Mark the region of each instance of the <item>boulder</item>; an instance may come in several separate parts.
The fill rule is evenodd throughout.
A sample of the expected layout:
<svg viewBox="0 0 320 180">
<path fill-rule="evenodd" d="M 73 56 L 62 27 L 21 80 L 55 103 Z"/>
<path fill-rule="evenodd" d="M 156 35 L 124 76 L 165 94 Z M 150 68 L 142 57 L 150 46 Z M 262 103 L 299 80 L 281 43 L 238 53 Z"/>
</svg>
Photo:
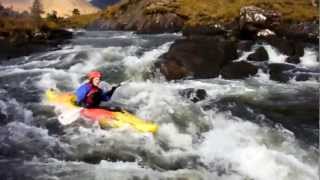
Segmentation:
<svg viewBox="0 0 320 180">
<path fill-rule="evenodd" d="M 269 64 L 268 68 L 269 66 L 270 79 L 273 80 L 284 83 L 289 81 L 290 79 L 294 79 L 297 81 L 304 81 L 312 79 L 316 79 L 319 80 L 320 74 L 320 72 L 315 71 L 302 68 L 297 68 L 296 66 L 287 64 L 277 63 L 271 63 L 273 64 Z"/>
<path fill-rule="evenodd" d="M 301 62 L 300 57 L 296 56 L 292 56 L 285 59 L 287 60 L 284 60 L 288 63 L 295 64 L 299 64 Z"/>
<path fill-rule="evenodd" d="M 276 81 L 281 82 L 285 82 L 289 81 L 291 77 L 289 71 L 294 69 L 297 68 L 293 65 L 284 64 L 280 63 L 272 63 L 268 65 L 269 69 L 270 79 Z"/>
<path fill-rule="evenodd" d="M 278 25 L 280 24 L 280 20 L 281 14 L 278 12 L 271 10 L 267 10 L 253 6 L 247 6 L 240 9 L 240 14 L 239 23 L 241 34 L 242 37 L 245 38 L 254 39 L 258 34 L 259 31 L 261 35 L 261 31 L 267 29 L 273 29 L 273 27 Z"/>
<path fill-rule="evenodd" d="M 240 62 L 234 62 L 229 64 L 222 68 L 221 74 L 223 78 L 230 79 L 239 79 L 246 78 L 250 76 L 254 75 L 258 72 L 258 68 L 255 66 L 247 62 L 242 61 Z"/>
<path fill-rule="evenodd" d="M 251 40 L 241 40 L 238 42 L 238 46 L 237 48 L 239 52 L 248 51 L 250 51 L 255 42 Z"/>
<path fill-rule="evenodd" d="M 264 40 L 265 41 L 269 44 L 276 48 L 279 52 L 288 56 L 295 56 L 300 57 L 304 55 L 304 48 L 305 44 L 302 42 L 294 40 L 290 40 L 285 38 L 278 37 L 272 36 L 274 37 L 270 37 Z"/>
<path fill-rule="evenodd" d="M 258 47 L 260 48 L 256 49 L 254 53 L 250 54 L 247 58 L 247 60 L 252 61 L 267 61 L 269 58 L 269 56 L 267 52 L 264 47 Z"/>
<path fill-rule="evenodd" d="M 208 96 L 206 91 L 204 89 L 200 89 L 188 88 L 189 89 L 185 89 L 179 92 L 179 94 L 195 103 L 203 100 Z"/>
<path fill-rule="evenodd" d="M 224 40 L 212 37 L 197 37 L 199 38 L 188 39 L 184 39 L 176 40 L 167 53 L 163 54 L 160 58 L 160 62 L 156 63 L 156 67 L 160 68 L 160 72 L 164 74 L 167 80 L 171 80 L 184 78 L 191 75 L 195 78 L 213 78 L 218 76 L 220 71 L 222 67 L 238 57 L 236 49 L 237 49 L 237 44 L 232 41 Z"/>
<path fill-rule="evenodd" d="M 317 20 L 315 21 L 302 22 L 290 23 L 283 23 L 276 28 L 274 29 L 277 35 L 285 37 L 288 39 L 292 39 L 295 41 L 299 41 L 310 42 L 316 44 L 320 43 L 319 42 L 319 21 Z"/>
</svg>

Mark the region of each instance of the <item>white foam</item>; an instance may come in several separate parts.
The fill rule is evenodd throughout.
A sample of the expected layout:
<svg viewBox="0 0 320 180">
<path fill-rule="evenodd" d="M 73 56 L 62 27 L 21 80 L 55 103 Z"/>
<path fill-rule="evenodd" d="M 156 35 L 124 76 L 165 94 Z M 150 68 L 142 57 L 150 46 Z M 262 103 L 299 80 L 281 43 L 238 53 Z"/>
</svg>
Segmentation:
<svg viewBox="0 0 320 180">
<path fill-rule="evenodd" d="M 263 46 L 266 50 L 269 56 L 269 63 L 285 63 L 285 61 L 288 56 L 281 53 L 275 48 L 270 45 L 264 44 Z"/>
<path fill-rule="evenodd" d="M 161 140 L 167 141 L 166 142 L 170 147 L 171 148 L 190 149 L 192 146 L 192 138 L 190 134 L 185 134 L 179 133 L 177 129 L 173 123 L 168 123 L 170 124 L 165 124 L 161 125 L 161 127 L 158 132 L 158 136 L 165 138 Z"/>
<path fill-rule="evenodd" d="M 29 124 L 33 121 L 33 112 L 28 109 L 27 109 L 22 105 L 17 102 L 16 99 L 12 98 L 12 99 L 7 100 L 9 101 L 0 100 L 0 112 L 6 116 L 12 115 L 13 116 L 12 119 L 8 119 L 10 120 L 14 120 L 22 122 Z"/>
<path fill-rule="evenodd" d="M 153 65 L 155 61 L 157 61 L 159 56 L 168 51 L 169 48 L 172 43 L 165 43 L 159 47 L 152 50 L 144 53 L 141 57 L 138 57 L 134 55 L 128 56 L 127 57 L 123 59 L 124 64 L 126 67 L 126 73 L 129 75 L 127 76 L 132 76 L 136 74 L 141 74 L 146 71 Z"/>
<path fill-rule="evenodd" d="M 231 163 L 233 169 L 240 172 L 240 173 L 255 179 L 265 180 L 272 179 L 279 179 L 283 180 L 288 179 L 308 179 L 312 180 L 317 178 L 317 168 L 305 161 L 296 154 L 292 154 L 288 152 L 286 146 L 295 146 L 295 148 L 300 148 L 293 144 L 285 142 L 279 150 L 278 146 L 272 147 L 272 141 L 267 140 L 271 136 L 263 133 L 267 127 L 263 127 L 264 129 L 252 123 L 243 121 L 238 119 L 232 119 L 224 114 L 214 114 L 212 120 L 215 128 L 211 131 L 207 133 L 204 143 L 199 146 L 199 155 L 201 155 L 204 162 L 210 163 L 222 161 Z"/>
<path fill-rule="evenodd" d="M 319 68 L 319 59 L 317 59 L 318 57 L 318 53 L 320 52 L 317 52 L 311 49 L 307 48 L 306 47 L 304 51 L 304 55 L 305 56 L 301 57 L 301 61 L 300 65 L 303 67 L 310 68 Z"/>
</svg>

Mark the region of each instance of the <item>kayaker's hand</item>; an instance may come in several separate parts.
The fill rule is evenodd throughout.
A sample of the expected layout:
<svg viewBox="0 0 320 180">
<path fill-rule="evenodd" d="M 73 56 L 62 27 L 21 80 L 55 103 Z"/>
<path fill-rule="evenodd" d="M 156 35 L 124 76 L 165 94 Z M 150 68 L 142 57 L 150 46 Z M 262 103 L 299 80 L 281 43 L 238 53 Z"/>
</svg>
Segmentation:
<svg viewBox="0 0 320 180">
<path fill-rule="evenodd" d="M 121 85 L 122 84 L 118 84 L 114 86 L 113 85 L 112 90 L 114 90 L 120 87 Z"/>
<path fill-rule="evenodd" d="M 113 86 L 111 89 L 111 91 L 115 91 L 119 86 Z"/>
</svg>

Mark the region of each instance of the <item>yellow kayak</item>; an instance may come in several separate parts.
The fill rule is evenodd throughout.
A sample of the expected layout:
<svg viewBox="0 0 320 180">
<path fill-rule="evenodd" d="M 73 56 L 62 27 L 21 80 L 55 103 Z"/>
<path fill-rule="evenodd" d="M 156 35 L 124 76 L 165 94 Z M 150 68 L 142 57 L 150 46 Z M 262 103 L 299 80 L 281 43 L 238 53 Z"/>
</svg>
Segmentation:
<svg viewBox="0 0 320 180">
<path fill-rule="evenodd" d="M 45 98 L 49 105 L 54 105 L 61 106 L 66 109 L 70 111 L 78 111 L 80 114 L 80 116 L 87 120 L 94 122 L 98 121 L 101 127 L 104 128 L 110 127 L 114 128 L 123 127 L 128 125 L 140 132 L 148 132 L 155 133 L 158 129 L 158 125 L 154 123 L 143 120 L 130 113 L 126 111 L 116 112 L 118 111 L 111 111 L 107 109 L 99 108 L 82 108 L 76 105 L 75 102 L 76 98 L 74 94 L 69 92 L 61 92 L 54 90 L 50 89 L 45 92 Z"/>
</svg>

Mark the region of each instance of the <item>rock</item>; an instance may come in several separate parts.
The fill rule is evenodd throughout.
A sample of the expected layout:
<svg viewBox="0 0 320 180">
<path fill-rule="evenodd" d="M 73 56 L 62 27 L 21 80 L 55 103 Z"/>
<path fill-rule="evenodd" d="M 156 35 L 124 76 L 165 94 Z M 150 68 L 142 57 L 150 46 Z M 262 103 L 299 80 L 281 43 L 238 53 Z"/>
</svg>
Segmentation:
<svg viewBox="0 0 320 180">
<path fill-rule="evenodd" d="M 288 39 L 291 39 L 295 41 L 295 42 L 298 41 L 310 42 L 316 44 L 320 43 L 319 42 L 319 22 L 317 21 L 311 21 L 313 22 L 308 22 L 288 23 L 284 23 L 280 25 L 276 28 L 274 29 L 277 35 L 285 37 Z"/>
<path fill-rule="evenodd" d="M 279 63 L 273 63 L 268 65 L 269 69 L 270 79 L 276 81 L 281 82 L 285 82 L 289 81 L 291 77 L 290 78 L 290 73 L 288 71 L 292 70 L 296 68 L 294 65 L 283 64 Z"/>
<path fill-rule="evenodd" d="M 238 46 L 237 48 L 239 52 L 240 53 L 244 51 L 250 51 L 255 42 L 250 40 L 241 40 L 238 42 Z"/>
<path fill-rule="evenodd" d="M 302 42 L 297 41 L 293 40 L 289 40 L 285 38 L 282 38 L 273 36 L 266 39 L 265 40 L 266 42 L 276 48 L 280 53 L 290 56 L 295 56 L 300 57 L 304 55 L 304 43 Z"/>
<path fill-rule="evenodd" d="M 55 29 L 57 30 L 50 30 L 49 29 L 48 34 L 47 36 L 48 40 L 63 40 L 72 38 L 73 34 L 72 32 L 65 30 L 59 29 Z"/>
<path fill-rule="evenodd" d="M 312 5 L 312 6 L 317 7 L 319 6 L 319 1 L 317 0 L 310 0 L 310 1 Z"/>
<path fill-rule="evenodd" d="M 201 37 L 195 38 L 191 39 L 184 39 L 176 40 L 174 44 L 170 48 L 168 52 L 164 54 L 160 57 L 160 61 L 156 63 L 156 67 L 160 68 L 160 72 L 164 74 L 167 80 L 172 80 L 177 79 L 184 78 L 191 75 L 195 78 L 210 78 L 217 77 L 222 67 L 238 57 L 236 49 L 237 47 L 235 42 L 231 41 L 223 40 L 212 37 Z"/>
<path fill-rule="evenodd" d="M 234 62 L 229 64 L 222 68 L 221 74 L 223 78 L 230 79 L 239 79 L 246 78 L 250 76 L 254 75 L 258 72 L 258 68 L 255 66 L 247 62 L 242 61 L 240 62 Z"/>
<path fill-rule="evenodd" d="M 13 35 L 8 35 L 3 39 L 0 40 L 0 60 L 13 58 L 21 56 L 25 56 L 35 52 L 47 51 L 47 50 L 55 48 L 61 43 L 62 43 L 73 37 L 73 33 L 65 30 L 63 30 L 40 29 L 42 30 L 38 32 L 32 32 L 27 30 L 18 32 L 14 32 Z"/>
<path fill-rule="evenodd" d="M 176 14 L 172 13 L 167 13 L 163 14 L 156 14 L 140 15 L 129 20 L 125 19 L 111 20 L 103 20 L 99 19 L 88 25 L 87 29 L 92 30 L 133 30 L 140 34 L 147 34 L 162 33 L 166 32 L 170 33 L 177 32 L 181 30 L 184 24 L 185 20 L 181 17 Z"/>
<path fill-rule="evenodd" d="M 295 64 L 299 64 L 301 62 L 300 57 L 296 56 L 292 56 L 285 59 L 287 60 L 284 60 L 288 63 Z"/>
<path fill-rule="evenodd" d="M 278 12 L 271 10 L 267 10 L 253 6 L 247 6 L 240 9 L 240 14 L 239 23 L 241 34 L 241 36 L 245 38 L 254 39 L 257 35 L 258 32 L 267 29 L 273 29 L 273 27 L 278 25 L 279 23 L 280 25 L 280 20 L 281 14 Z M 261 34 L 263 32 L 260 32 L 260 36 Z"/>
<path fill-rule="evenodd" d="M 122 30 L 124 29 L 124 25 L 118 22 L 111 20 L 103 20 L 99 19 L 95 21 L 94 21 L 87 26 L 86 29 L 91 30 Z"/>
<path fill-rule="evenodd" d="M 207 25 L 189 26 L 185 26 L 182 31 L 184 36 L 199 35 L 206 35 L 204 36 L 213 35 L 222 35 L 227 33 L 227 31 L 225 27 L 223 25 L 219 24 L 215 24 L 211 25 Z"/>
<path fill-rule="evenodd" d="M 320 71 L 318 70 L 311 70 L 303 68 L 297 68 L 293 70 L 292 69 L 292 73 L 291 76 L 297 81 L 306 81 L 312 79 L 316 79 L 318 82 L 320 79 Z"/>
<path fill-rule="evenodd" d="M 142 19 L 138 19 L 137 21 L 133 21 L 133 22 L 127 25 L 129 26 L 124 28 L 127 29 L 131 29 L 131 27 L 136 27 L 137 33 L 149 33 L 147 34 L 156 33 L 161 33 L 166 32 L 170 33 L 177 32 L 181 30 L 184 24 L 185 20 L 179 16 L 173 13 L 165 13 L 167 14 L 163 14 L 149 15 Z"/>
<path fill-rule="evenodd" d="M 267 52 L 264 47 L 259 47 L 254 53 L 250 54 L 247 58 L 247 60 L 252 61 L 267 61 L 269 58 L 269 56 Z"/>
<path fill-rule="evenodd" d="M 257 34 L 258 37 L 265 37 L 272 36 L 276 35 L 275 32 L 272 31 L 268 29 L 263 29 L 265 30 L 260 30 Z"/>
<path fill-rule="evenodd" d="M 273 80 L 284 83 L 289 81 L 290 79 L 294 79 L 297 81 L 304 81 L 312 79 L 316 79 L 319 80 L 320 74 L 320 72 L 310 70 L 302 68 L 296 68 L 296 66 L 287 64 L 275 63 L 271 64 L 269 64 L 269 67 L 270 79 Z"/>
<path fill-rule="evenodd" d="M 184 78 L 188 76 L 192 76 L 193 75 L 192 71 L 183 66 L 179 61 L 180 60 L 171 59 L 173 60 L 164 60 L 163 62 L 157 63 L 156 62 L 156 67 L 158 67 L 160 68 L 160 72 L 165 75 L 166 79 L 169 80 L 173 80 L 180 79 Z"/>
<path fill-rule="evenodd" d="M 0 126 L 7 124 L 9 121 L 7 116 L 4 112 L 3 114 L 0 108 L 0 117 L 1 121 L 0 122 Z"/>
<path fill-rule="evenodd" d="M 200 89 L 188 88 L 189 89 L 185 89 L 179 92 L 179 94 L 186 98 L 190 99 L 191 101 L 195 103 L 203 100 L 208 96 L 206 91 L 204 89 Z"/>
</svg>

